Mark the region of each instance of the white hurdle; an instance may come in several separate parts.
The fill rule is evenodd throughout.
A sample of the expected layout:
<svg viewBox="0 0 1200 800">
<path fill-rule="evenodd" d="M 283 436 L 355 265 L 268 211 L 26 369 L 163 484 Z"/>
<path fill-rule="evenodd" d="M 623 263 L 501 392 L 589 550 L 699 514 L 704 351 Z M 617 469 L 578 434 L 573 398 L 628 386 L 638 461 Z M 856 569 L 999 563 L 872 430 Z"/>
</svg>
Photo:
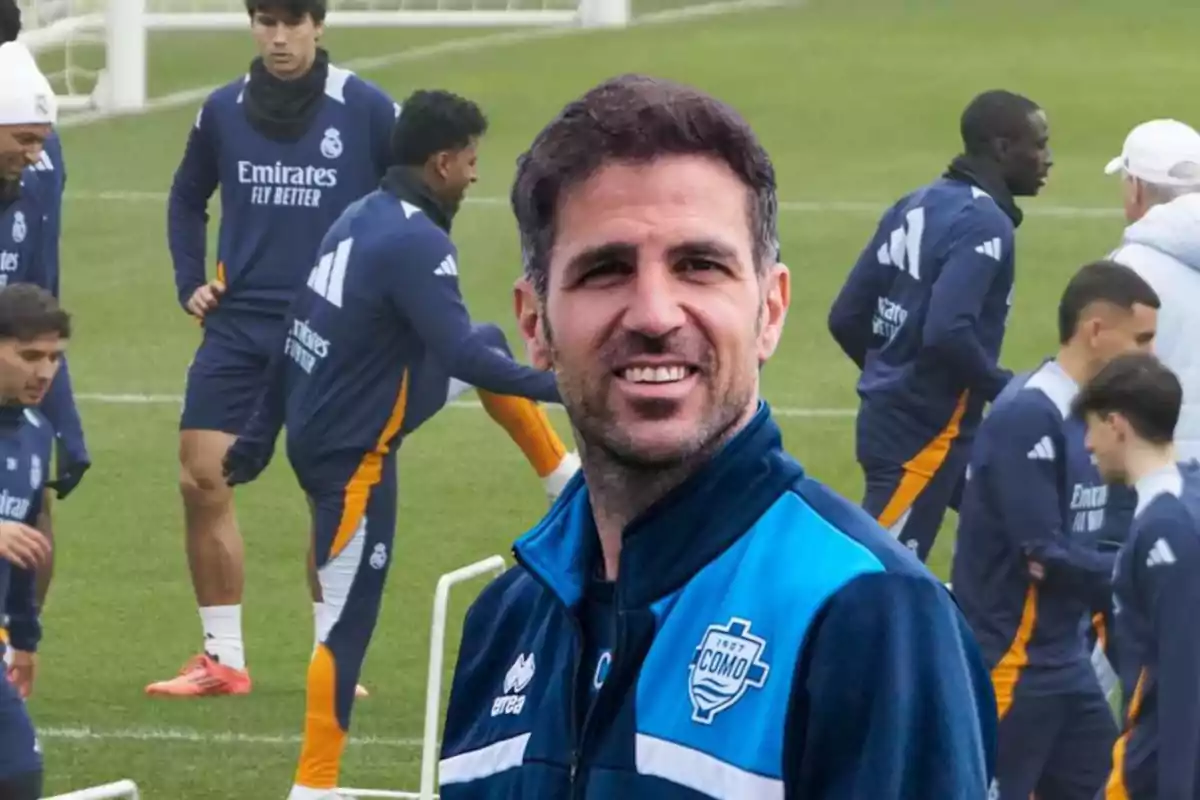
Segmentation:
<svg viewBox="0 0 1200 800">
<path fill-rule="evenodd" d="M 140 800 L 140 794 L 137 786 L 132 780 L 123 780 L 112 783 L 84 789 L 47 798 L 44 800 Z"/>
<path fill-rule="evenodd" d="M 360 798 L 391 798 L 397 800 L 436 800 L 435 788 L 436 770 L 439 758 L 439 724 L 441 708 L 442 677 L 444 665 L 446 625 L 450 590 L 454 585 L 490 574 L 501 574 L 507 567 L 502 556 L 494 555 L 441 576 L 436 585 L 433 606 L 428 668 L 420 786 L 420 793 L 382 790 L 339 788 L 334 791 L 348 800 Z"/>
</svg>

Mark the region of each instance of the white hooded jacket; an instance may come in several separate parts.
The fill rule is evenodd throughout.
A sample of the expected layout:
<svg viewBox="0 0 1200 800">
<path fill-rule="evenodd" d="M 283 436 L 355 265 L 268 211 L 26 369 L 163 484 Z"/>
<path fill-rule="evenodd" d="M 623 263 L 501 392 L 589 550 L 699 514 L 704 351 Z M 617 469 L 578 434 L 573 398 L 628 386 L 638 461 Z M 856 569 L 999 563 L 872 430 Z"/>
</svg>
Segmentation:
<svg viewBox="0 0 1200 800">
<path fill-rule="evenodd" d="M 1133 269 L 1147 281 L 1159 296 L 1162 305 L 1158 317 L 1158 327 L 1154 349 L 1159 359 L 1179 377 L 1183 390 L 1183 404 L 1175 436 L 1179 459 L 1185 460 L 1200 458 L 1200 194 L 1187 194 L 1167 203 L 1152 207 L 1143 217 L 1126 229 L 1121 246 L 1111 254 L 1110 258 Z"/>
</svg>

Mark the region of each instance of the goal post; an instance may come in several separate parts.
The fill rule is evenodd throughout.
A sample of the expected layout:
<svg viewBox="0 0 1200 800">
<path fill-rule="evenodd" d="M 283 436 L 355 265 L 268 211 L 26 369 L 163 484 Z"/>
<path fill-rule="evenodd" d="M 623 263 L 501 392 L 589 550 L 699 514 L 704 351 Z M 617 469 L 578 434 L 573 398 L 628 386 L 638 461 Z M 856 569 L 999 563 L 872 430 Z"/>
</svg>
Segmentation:
<svg viewBox="0 0 1200 800">
<path fill-rule="evenodd" d="M 63 70 L 47 69 L 60 91 L 60 107 L 66 111 L 92 109 L 115 114 L 143 109 L 149 100 L 147 83 L 149 37 L 154 32 L 203 32 L 247 29 L 249 21 L 241 0 L 18 0 L 23 12 L 24 29 L 20 38 L 37 54 L 63 49 Z M 630 0 L 568 0 L 572 5 L 553 5 L 562 0 L 535 0 L 529 4 L 514 0 L 331 0 L 326 22 L 332 29 L 375 28 L 471 28 L 552 26 L 563 27 L 621 27 L 630 23 Z M 103 49 L 103 66 L 92 69 L 75 62 L 72 50 L 82 43 Z"/>
</svg>

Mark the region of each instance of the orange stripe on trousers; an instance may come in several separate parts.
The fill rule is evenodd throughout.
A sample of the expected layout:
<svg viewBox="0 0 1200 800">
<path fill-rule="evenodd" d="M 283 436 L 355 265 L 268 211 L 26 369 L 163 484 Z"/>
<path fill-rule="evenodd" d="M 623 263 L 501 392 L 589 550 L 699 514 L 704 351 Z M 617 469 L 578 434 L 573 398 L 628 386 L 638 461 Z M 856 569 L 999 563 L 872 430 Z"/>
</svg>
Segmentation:
<svg viewBox="0 0 1200 800">
<path fill-rule="evenodd" d="M 1124 778 L 1125 760 L 1129 740 L 1133 732 L 1143 699 L 1147 674 L 1144 668 L 1140 674 L 1129 707 L 1125 730 L 1114 745 L 1112 771 L 1105 790 L 1104 800 L 1129 800 L 1129 794 Z"/>
<path fill-rule="evenodd" d="M 1016 686 L 1024 669 L 1028 664 L 1028 646 L 1036 626 L 1037 614 L 1038 590 L 1036 586 L 1031 584 L 1027 590 L 1020 620 L 1012 642 L 1009 648 L 991 673 L 991 677 L 997 702 L 998 718 L 1003 719 L 1013 704 Z"/>
<path fill-rule="evenodd" d="M 340 761 L 346 741 L 346 732 L 338 722 L 336 689 L 337 683 L 337 662 L 332 650 L 322 642 L 313 654 L 308 671 L 305 725 L 302 749 L 295 782 L 300 786 L 316 789 L 333 789 L 336 785 L 340 770 Z M 403 375 L 397 398 L 373 449 L 363 457 L 344 490 L 342 515 L 327 559 L 332 559 L 348 545 L 363 521 L 371 491 L 381 480 L 383 460 L 388 452 L 388 442 L 401 430 L 407 405 L 408 371 Z"/>
<path fill-rule="evenodd" d="M 328 557 L 333 558 L 345 548 L 362 522 L 372 488 L 381 481 L 383 460 L 388 452 L 388 443 L 399 431 L 403 423 L 407 404 L 408 376 L 407 370 L 403 375 L 397 399 L 373 450 L 364 455 L 344 490 L 342 515 Z"/>
<path fill-rule="evenodd" d="M 891 528 L 912 506 L 946 460 L 952 445 L 959 435 L 961 420 L 965 412 L 969 392 L 963 392 L 946 427 L 915 456 L 904 464 L 901 481 L 878 519 L 881 526 Z"/>
</svg>

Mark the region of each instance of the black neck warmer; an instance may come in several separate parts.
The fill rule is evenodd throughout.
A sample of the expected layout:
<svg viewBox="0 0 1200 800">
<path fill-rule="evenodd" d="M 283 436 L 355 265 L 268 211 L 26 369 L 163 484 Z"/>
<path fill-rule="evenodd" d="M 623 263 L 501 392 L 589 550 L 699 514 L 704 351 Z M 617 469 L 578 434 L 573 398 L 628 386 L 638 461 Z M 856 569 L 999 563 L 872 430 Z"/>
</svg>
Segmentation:
<svg viewBox="0 0 1200 800">
<path fill-rule="evenodd" d="M 318 49 L 314 63 L 306 74 L 293 80 L 283 80 L 271 74 L 260 57 L 251 62 L 249 79 L 245 87 L 243 103 L 248 120 L 253 128 L 265 137 L 277 141 L 291 142 L 300 139 L 307 131 L 319 109 L 324 95 L 329 66 L 329 55 L 324 49 Z"/>
</svg>

